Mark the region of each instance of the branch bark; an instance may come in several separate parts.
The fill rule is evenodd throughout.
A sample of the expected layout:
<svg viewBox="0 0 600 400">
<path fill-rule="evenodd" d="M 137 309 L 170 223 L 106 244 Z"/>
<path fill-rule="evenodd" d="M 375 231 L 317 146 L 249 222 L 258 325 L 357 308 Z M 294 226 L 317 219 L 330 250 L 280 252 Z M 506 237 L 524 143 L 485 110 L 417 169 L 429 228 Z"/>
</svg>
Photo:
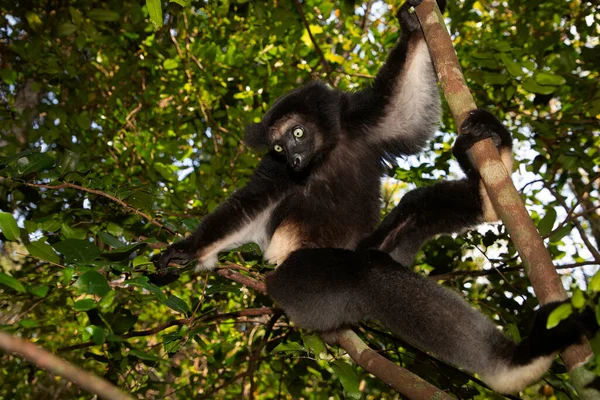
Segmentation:
<svg viewBox="0 0 600 400">
<path fill-rule="evenodd" d="M 75 383 L 83 389 L 104 399 L 113 400 L 131 400 L 132 398 L 118 389 L 107 381 L 84 370 L 58 357 L 28 341 L 13 336 L 0 330 L 0 347 L 7 352 L 18 355 L 39 367 Z"/>
<path fill-rule="evenodd" d="M 567 295 L 557 274 L 551 258 L 545 247 L 541 238 L 506 170 L 491 140 L 487 139 L 478 143 L 471 149 L 470 154 L 479 171 L 494 208 L 501 217 L 524 263 L 526 272 L 541 304 L 567 299 Z M 435 0 L 425 0 L 416 9 L 444 95 L 459 128 L 470 112 L 477 108 L 465 82 L 454 48 L 443 19 Z M 582 345 L 568 348 L 561 355 L 570 371 L 584 363 L 593 355 L 587 342 Z"/>
<path fill-rule="evenodd" d="M 408 398 L 414 400 L 448 400 L 453 399 L 451 396 L 409 371 L 395 364 L 391 361 L 383 357 L 369 347 L 351 330 L 342 330 L 334 333 L 334 339 L 345 349 L 352 359 L 364 369 L 382 380 Z"/>
</svg>

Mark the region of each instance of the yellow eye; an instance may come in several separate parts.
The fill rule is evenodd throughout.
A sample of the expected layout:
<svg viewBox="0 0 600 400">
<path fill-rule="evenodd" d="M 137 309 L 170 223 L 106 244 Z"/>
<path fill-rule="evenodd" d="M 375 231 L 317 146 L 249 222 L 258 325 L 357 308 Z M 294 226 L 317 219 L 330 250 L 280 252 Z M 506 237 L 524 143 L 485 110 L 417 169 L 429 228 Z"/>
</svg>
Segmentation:
<svg viewBox="0 0 600 400">
<path fill-rule="evenodd" d="M 276 145 L 273 147 L 276 152 L 282 152 L 283 150 L 282 146 L 278 145 Z"/>
<path fill-rule="evenodd" d="M 293 134 L 296 138 L 301 138 L 303 136 L 304 132 L 302 128 L 298 127 L 294 129 Z"/>
</svg>

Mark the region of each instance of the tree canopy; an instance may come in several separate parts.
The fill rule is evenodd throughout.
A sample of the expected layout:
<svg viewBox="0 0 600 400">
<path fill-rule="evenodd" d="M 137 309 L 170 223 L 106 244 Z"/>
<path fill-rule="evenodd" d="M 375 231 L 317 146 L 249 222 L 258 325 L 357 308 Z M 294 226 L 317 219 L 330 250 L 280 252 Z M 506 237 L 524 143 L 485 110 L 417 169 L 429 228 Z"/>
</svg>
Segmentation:
<svg viewBox="0 0 600 400">
<path fill-rule="evenodd" d="M 250 244 L 220 257 L 220 272 L 182 273 L 180 279 L 164 287 L 154 286 L 146 276 L 155 270 L 149 258 L 186 233 L 236 189 L 246 183 L 261 156 L 242 145 L 244 125 L 257 120 L 280 95 L 310 80 L 321 79 L 336 87 L 350 90 L 367 86 L 400 34 L 393 14 L 399 5 L 376 1 L 217 1 L 17 1 L 0 7 L 0 328 L 37 344 L 105 379 L 136 398 L 399 398 L 398 394 L 377 378 L 357 367 L 340 348 L 326 346 L 317 335 L 298 330 L 274 309 L 271 299 L 251 286 L 230 279 L 233 272 L 259 282 L 271 266 L 263 264 L 258 248 Z M 600 7 L 592 1 L 469 1 L 449 2 L 446 16 L 466 80 L 479 107 L 491 110 L 514 134 L 516 166 L 513 178 L 559 270 L 574 307 L 595 306 L 599 317 L 600 265 L 600 57 Z M 536 302 L 517 253 L 502 225 L 491 225 L 457 236 L 442 236 L 425 245 L 413 268 L 462 293 L 474 307 L 489 315 L 515 340 L 526 333 Z M 370 347 L 457 398 L 499 398 L 475 378 L 442 363 L 386 333 L 374 322 L 354 329 Z M 450 151 L 457 127 L 447 112 L 438 134 L 424 154 L 400 160 L 384 183 L 382 216 L 411 188 L 460 176 Z M 78 387 L 12 355 L 0 353 L 0 393 L 8 398 L 92 398 Z M 559 359 L 545 380 L 523 392 L 523 398 L 577 398 Z M 590 371 L 600 377 L 600 359 L 596 357 Z"/>
</svg>

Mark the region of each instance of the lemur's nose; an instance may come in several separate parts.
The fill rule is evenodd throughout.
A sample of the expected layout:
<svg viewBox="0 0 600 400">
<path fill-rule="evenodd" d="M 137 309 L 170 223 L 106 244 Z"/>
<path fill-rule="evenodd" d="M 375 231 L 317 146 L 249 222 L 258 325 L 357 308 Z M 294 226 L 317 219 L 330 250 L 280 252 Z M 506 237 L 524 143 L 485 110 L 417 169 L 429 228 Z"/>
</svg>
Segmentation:
<svg viewBox="0 0 600 400">
<path fill-rule="evenodd" d="M 292 167 L 297 168 L 301 163 L 301 157 L 299 155 L 295 155 L 293 158 Z"/>
</svg>

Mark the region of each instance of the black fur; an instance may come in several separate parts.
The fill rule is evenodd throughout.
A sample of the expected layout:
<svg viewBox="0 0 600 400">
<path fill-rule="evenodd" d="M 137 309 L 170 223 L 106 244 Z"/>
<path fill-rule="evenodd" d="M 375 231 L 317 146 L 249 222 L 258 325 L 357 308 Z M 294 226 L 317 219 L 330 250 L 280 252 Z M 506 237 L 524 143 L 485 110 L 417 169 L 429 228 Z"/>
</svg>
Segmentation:
<svg viewBox="0 0 600 400">
<path fill-rule="evenodd" d="M 432 280 L 423 277 L 399 264 L 386 254 L 377 250 L 303 249 L 293 253 L 277 270 L 266 275 L 267 291 L 298 327 L 319 332 L 327 332 L 358 323 L 364 319 L 378 320 L 400 338 L 423 351 L 431 353 L 443 361 L 476 373 L 495 390 L 506 393 L 515 392 L 538 379 L 550 365 L 553 354 L 596 332 L 599 328 L 593 311 L 576 312 L 554 329 L 548 331 L 545 326 L 548 315 L 559 303 L 549 304 L 540 308 L 529 337 L 517 345 L 497 329 L 494 323 L 472 307 L 458 294 L 439 285 Z M 509 373 L 519 367 L 523 368 L 522 376 L 513 379 Z M 535 368 L 535 362 L 547 356 L 547 365 Z"/>
<path fill-rule="evenodd" d="M 157 261 L 157 268 L 164 269 L 170 263 L 183 264 L 196 259 L 200 268 L 213 268 L 216 264 L 216 253 L 253 241 L 258 242 L 270 262 L 279 263 L 294 249 L 309 247 L 335 247 L 352 249 L 377 226 L 380 210 L 380 180 L 383 173 L 381 158 L 419 152 L 435 131 L 440 115 L 440 102 L 436 79 L 425 42 L 415 15 L 409 12 L 410 3 L 400 7 L 398 15 L 401 24 L 402 34 L 371 86 L 353 93 L 333 89 L 322 83 L 315 82 L 290 92 L 278 100 L 257 124 L 252 124 L 247 128 L 245 142 L 249 147 L 269 149 L 248 186 L 237 191 L 212 213 L 203 219 L 198 229 L 189 237 L 169 247 Z M 302 126 L 306 134 L 296 141 L 291 135 L 295 125 Z M 310 145 L 289 146 L 304 141 Z"/>
<path fill-rule="evenodd" d="M 457 139 L 453 148 L 453 152 L 463 170 L 467 175 L 466 179 L 455 181 L 441 181 L 431 186 L 418 188 L 406 194 L 399 203 L 386 217 L 377 229 L 359 244 L 358 249 L 375 248 L 391 254 L 395 260 L 405 265 L 410 265 L 414 257 L 425 241 L 438 234 L 458 233 L 484 222 L 484 203 L 480 177 L 466 152 L 478 141 L 488 138 L 492 138 L 500 152 L 512 152 L 512 137 L 503 125 L 491 114 L 484 110 L 472 111 L 461 127 L 462 133 Z"/>
</svg>

